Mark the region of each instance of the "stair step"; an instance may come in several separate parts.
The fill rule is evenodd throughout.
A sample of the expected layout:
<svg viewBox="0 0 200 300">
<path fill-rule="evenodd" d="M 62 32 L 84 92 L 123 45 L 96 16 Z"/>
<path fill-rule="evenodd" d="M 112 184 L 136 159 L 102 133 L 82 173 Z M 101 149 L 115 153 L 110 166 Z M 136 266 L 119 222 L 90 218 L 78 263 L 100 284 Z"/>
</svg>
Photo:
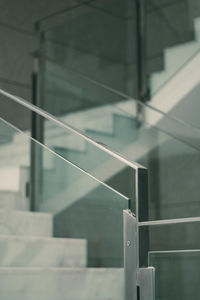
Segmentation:
<svg viewBox="0 0 200 300">
<path fill-rule="evenodd" d="M 15 192 L 19 191 L 21 170 L 19 167 L 1 167 L 0 170 L 0 179 L 1 177 L 0 186 L 0 191 L 11 191 Z"/>
<path fill-rule="evenodd" d="M 195 41 L 191 42 L 189 42 L 184 44 L 172 47 L 165 50 L 165 67 L 166 73 L 170 73 L 171 75 L 179 69 L 182 65 L 185 62 L 194 54 L 198 51 L 200 47 L 200 43 Z"/>
<path fill-rule="evenodd" d="M 16 167 L 20 168 L 21 166 L 26 167 L 30 167 L 30 149 L 25 147 L 24 148 L 22 147 L 20 151 L 14 151 L 15 148 L 16 150 L 16 145 L 13 143 L 11 143 L 6 151 L 7 151 L 7 153 L 1 156 L 1 151 L 0 152 L 0 167 L 4 168 L 7 167 Z M 51 153 L 43 147 L 38 145 L 39 148 L 45 153 L 44 158 L 44 167 L 45 169 L 49 169 L 53 168 L 53 159 L 51 159 L 52 155 L 52 153 Z"/>
<path fill-rule="evenodd" d="M 84 300 L 124 300 L 124 290 L 123 269 L 87 268 L 78 268 L 60 269 L 54 268 L 48 269 L 38 268 L 34 269 L 28 268 L 0 268 L 0 283 L 1 299 L 4 300 L 57 300 L 75 300 L 79 299 Z"/>
<path fill-rule="evenodd" d="M 5 209 L 1 209 L 0 212 L 0 235 L 11 235 L 30 236 L 47 237 L 51 237 L 53 228 L 52 229 L 53 223 L 52 216 L 51 214 L 43 213 L 38 213 L 26 211 L 11 210 Z"/>
<path fill-rule="evenodd" d="M 0 235 L 0 266 L 3 267 L 86 267 L 86 240 L 80 239 L 54 238 L 36 237 L 32 237 L 12 236 Z"/>
<path fill-rule="evenodd" d="M 10 191 L 0 191 L 0 209 L 6 209 L 11 210 L 18 209 L 18 200 L 20 196 L 19 193 Z M 24 208 L 19 208 L 22 209 Z"/>
<path fill-rule="evenodd" d="M 78 151 L 76 150 L 83 151 L 85 150 L 85 146 L 86 144 L 84 140 L 78 136 L 74 134 L 66 135 L 67 134 L 63 134 L 61 135 L 57 135 L 53 137 L 47 138 L 45 141 L 45 145 L 46 145 L 52 149 L 52 148 L 57 147 L 64 147 L 68 149 L 74 151 L 72 150 Z"/>
<path fill-rule="evenodd" d="M 126 147 L 127 145 L 132 143 L 137 137 L 138 131 L 136 126 L 136 122 L 134 118 L 131 118 L 124 115 L 117 114 L 113 114 L 114 132 L 113 134 L 107 134 L 105 133 L 92 130 L 88 130 L 87 129 L 86 134 L 95 140 L 103 143 L 112 149 L 116 151 L 119 151 Z"/>
<path fill-rule="evenodd" d="M 29 152 L 23 152 L 19 154 L 15 153 L 8 153 L 6 157 L 1 157 L 0 162 L 0 167 L 9 167 L 13 166 L 18 167 L 22 166 L 25 167 L 29 167 L 30 165 L 30 157 Z M 10 146 L 13 147 L 14 147 L 14 145 Z"/>
<path fill-rule="evenodd" d="M 164 71 L 155 73 L 151 75 L 151 87 L 152 93 L 154 93 L 172 77 L 182 66 L 185 63 L 200 49 L 200 43 L 196 42 L 192 42 L 180 45 L 179 45 L 165 50 L 164 61 L 165 59 L 165 69 Z"/>
<path fill-rule="evenodd" d="M 164 52 L 165 70 L 160 72 L 153 73 L 150 77 L 151 85 L 151 93 L 153 94 L 169 80 L 186 62 L 187 65 L 187 61 L 191 59 L 199 50 L 200 52 L 200 18 L 195 18 L 194 21 L 195 41 L 193 41 L 172 47 L 165 49 Z"/>
<path fill-rule="evenodd" d="M 155 94 L 151 100 L 151 105 L 164 112 L 167 113 L 174 107 L 199 84 L 199 75 L 200 57 L 199 53 L 192 58 L 188 64 L 187 64 L 174 76 Z M 145 117 L 148 123 L 148 116 Z M 158 120 L 155 121 L 158 122 Z"/>
</svg>

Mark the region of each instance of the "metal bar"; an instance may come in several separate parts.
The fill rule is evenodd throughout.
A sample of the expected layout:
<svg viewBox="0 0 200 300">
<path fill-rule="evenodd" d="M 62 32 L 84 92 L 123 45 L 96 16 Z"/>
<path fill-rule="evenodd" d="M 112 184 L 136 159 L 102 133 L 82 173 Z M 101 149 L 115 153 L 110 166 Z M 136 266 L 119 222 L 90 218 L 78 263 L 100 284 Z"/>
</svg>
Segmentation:
<svg viewBox="0 0 200 300">
<path fill-rule="evenodd" d="M 65 122 L 63 122 L 58 119 L 49 113 L 42 109 L 37 107 L 21 98 L 14 95 L 1 89 L 0 90 L 0 94 L 1 94 L 16 102 L 32 111 L 37 113 L 41 116 L 51 121 L 61 127 L 79 136 L 91 144 L 100 149 L 114 158 L 116 158 L 120 161 L 136 170 L 139 168 L 142 169 L 142 168 L 146 169 L 146 168 L 139 164 L 135 162 L 133 163 L 124 158 L 124 157 L 113 151 L 101 144 L 93 140 L 86 135 L 82 133 L 83 132 L 77 129 L 76 129 Z"/>
<path fill-rule="evenodd" d="M 140 101 L 144 102 L 149 99 L 148 98 L 148 87 L 147 80 L 146 59 L 146 23 L 145 8 L 146 0 L 136 0 L 136 20 L 137 40 L 137 60 L 138 80 L 138 96 L 140 100 Z"/>
<path fill-rule="evenodd" d="M 43 157 L 43 149 L 38 144 L 33 141 L 36 140 L 41 143 L 44 141 L 43 118 L 39 115 L 32 111 L 31 135 L 32 139 L 30 141 L 31 145 L 30 178 L 30 209 L 34 212 L 37 208 L 37 202 L 38 197 L 41 193 L 42 181 L 43 176 L 42 175 L 43 169 L 42 171 L 43 160 L 42 155 Z M 36 56 L 34 59 L 34 67 L 32 77 L 32 101 L 33 105 L 40 105 L 39 100 L 39 84 L 38 80 L 39 66 L 39 61 Z"/>
<path fill-rule="evenodd" d="M 200 217 L 190 217 L 186 218 L 180 218 L 174 219 L 160 220 L 152 221 L 138 222 L 138 226 L 140 227 L 147 226 L 156 226 L 167 225 L 176 224 L 187 223 L 191 223 L 200 222 Z"/>
<path fill-rule="evenodd" d="M 138 168 L 136 174 L 136 211 L 137 221 L 140 221 L 148 219 L 148 213 L 149 215 L 148 208 L 148 170 L 143 168 Z"/>
<path fill-rule="evenodd" d="M 138 271 L 137 283 L 138 283 L 140 293 L 139 298 L 141 300 L 155 300 L 155 270 L 153 267 L 149 267 L 147 268 L 140 268 Z"/>
<path fill-rule="evenodd" d="M 35 153 L 36 151 L 34 142 L 31 139 L 30 141 L 30 165 L 30 196 L 30 209 L 31 211 L 35 211 L 36 209 L 36 205 L 35 201 L 36 197 L 35 192 L 35 171 L 36 173 L 35 164 L 35 158 L 36 154 Z M 34 69 L 32 76 L 32 102 L 35 106 L 37 101 L 37 99 L 36 101 L 37 95 L 37 75 Z M 31 119 L 31 137 L 34 139 L 36 139 L 36 116 L 35 112 L 32 112 Z"/>
<path fill-rule="evenodd" d="M 17 128 L 13 125 L 6 121 L 0 117 L 0 120 L 5 123 L 10 127 L 14 128 L 16 132 L 17 131 L 19 132 L 23 135 L 27 137 L 26 138 L 30 139 L 39 146 L 43 149 L 45 149 L 57 157 L 58 157 L 81 172 L 107 188 L 124 199 L 125 200 L 130 200 L 130 199 L 121 193 L 110 186 L 94 176 L 95 175 L 91 175 L 90 173 L 79 167 L 56 152 L 47 146 L 39 142 L 23 132 L 23 131 Z"/>
<path fill-rule="evenodd" d="M 125 286 L 125 299 L 128 300 L 137 300 L 137 266 L 138 259 L 137 234 L 137 223 L 136 218 L 130 211 L 126 210 L 123 211 L 124 229 L 124 264 Z"/>
<path fill-rule="evenodd" d="M 135 184 L 136 190 L 136 217 L 138 222 L 143 220 L 147 220 L 149 215 L 148 202 L 148 170 L 146 169 L 138 169 L 136 172 Z M 139 230 L 138 231 L 138 240 L 139 238 L 138 244 L 139 262 L 139 266 L 147 266 L 148 262 L 149 240 L 149 229 L 148 227 L 144 229 L 143 228 L 142 237 L 141 236 Z"/>
</svg>

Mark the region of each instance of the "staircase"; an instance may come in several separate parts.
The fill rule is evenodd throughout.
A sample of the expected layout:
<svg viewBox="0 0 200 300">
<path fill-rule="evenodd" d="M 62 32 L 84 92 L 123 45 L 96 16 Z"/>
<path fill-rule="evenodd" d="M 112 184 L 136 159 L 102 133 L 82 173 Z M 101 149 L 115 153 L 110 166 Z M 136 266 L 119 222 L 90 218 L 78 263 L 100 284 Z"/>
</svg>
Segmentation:
<svg viewBox="0 0 200 300">
<path fill-rule="evenodd" d="M 185 43 L 180 45 L 171 47 L 164 50 L 164 56 L 165 68 L 162 72 L 153 73 L 150 77 L 150 84 L 152 95 L 151 101 L 151 105 L 166 113 L 171 113 L 178 117 L 187 121 L 195 125 L 194 121 L 185 114 L 185 116 L 180 114 L 184 111 L 184 108 L 187 112 L 188 103 L 190 103 L 190 110 L 192 105 L 194 105 L 194 111 L 199 109 L 196 103 L 197 99 L 197 94 L 193 92 L 198 88 L 199 84 L 200 53 L 200 17 L 194 19 L 194 26 L 195 40 L 190 42 Z M 182 109 L 181 104 L 183 107 Z"/>
<path fill-rule="evenodd" d="M 199 300 L 199 272 L 200 242 L 196 237 L 200 234 L 200 204 L 199 200 L 200 156 L 199 134 L 193 135 L 183 123 L 183 135 L 176 135 L 164 126 L 159 130 L 159 123 L 165 123 L 164 116 L 144 106 L 145 123 L 138 124 L 136 116 L 137 105 L 133 99 L 122 99 L 114 93 L 107 93 L 107 90 L 98 93 L 95 86 L 91 89 L 91 83 L 82 82 L 80 78 L 74 81 L 67 71 L 55 66 L 48 68 L 45 96 L 51 104 L 56 116 L 61 114 L 67 96 L 71 97 L 72 110 L 80 107 L 85 109 L 58 117 L 64 122 L 73 126 L 98 143 L 120 153 L 129 164 L 117 160 L 114 153 L 110 156 L 92 143 L 73 133 L 47 120 L 44 123 L 44 146 L 31 142 L 39 151 L 40 156 L 36 159 L 40 166 L 37 187 L 36 212 L 30 211 L 30 131 L 21 132 L 0 119 L 0 300 L 79 300 L 126 300 L 125 290 L 137 285 L 137 296 L 130 299 L 150 300 L 150 293 L 145 293 L 145 283 L 151 284 L 145 278 L 133 273 L 134 268 L 133 249 L 137 248 L 137 254 L 147 255 L 142 271 L 153 265 L 156 269 L 156 300 Z M 195 41 L 164 50 L 165 70 L 151 75 L 152 97 L 151 105 L 167 113 L 173 109 L 199 85 L 200 53 L 200 17 L 194 20 Z M 122 65 L 116 62 L 103 62 L 95 55 L 68 47 L 67 50 L 57 43 L 54 47 L 47 47 L 47 56 L 64 55 L 63 64 L 72 63 L 72 67 L 87 68 L 90 74 L 98 73 L 99 78 L 108 77 L 106 82 L 112 81 L 116 74 L 125 75 Z M 139 246 L 137 232 L 130 227 L 136 240 L 127 240 L 123 249 L 123 225 L 127 234 L 127 227 L 123 224 L 122 211 L 130 209 L 140 215 L 138 224 L 147 223 L 141 228 Z M 138 169 L 130 168 L 130 164 L 136 161 L 147 167 L 149 171 L 149 199 L 144 194 L 148 191 L 146 176 L 139 185 Z M 127 265 L 132 275 L 131 282 L 124 280 Z M 123 250 L 131 255 L 126 266 L 123 261 Z M 138 212 L 134 206 L 138 195 L 140 202 Z M 187 223 L 189 218 L 196 218 L 194 223 Z M 108 98 L 113 105 L 105 105 Z M 55 105 L 55 100 L 60 103 L 60 107 Z M 173 119 L 167 122 L 174 126 Z M 157 222 L 156 227 L 152 227 L 153 222 Z M 177 217 L 180 223 L 176 224 Z"/>
<path fill-rule="evenodd" d="M 69 299 L 124 299 L 124 272 L 120 266 L 114 268 L 105 266 L 89 267 L 88 256 L 89 254 L 91 260 L 91 235 L 88 239 L 76 237 L 77 233 L 72 232 L 74 225 L 70 227 L 64 227 L 66 233 L 59 237 L 59 232 L 55 234 L 55 230 L 58 230 L 60 217 L 57 212 L 62 212 L 68 207 L 72 207 L 79 199 L 101 185 L 97 181 L 91 184 L 86 177 L 79 180 L 76 170 L 73 177 L 73 168 L 71 168 L 70 176 L 66 177 L 66 169 L 62 160 L 52 153 L 45 149 L 44 162 L 44 178 L 43 185 L 47 187 L 44 191 L 45 198 L 49 197 L 51 201 L 41 204 L 40 210 L 45 212 L 29 212 L 29 195 L 26 188 L 29 182 L 30 158 L 30 147 L 29 132 L 21 133 L 11 128 L 7 135 L 9 142 L 4 141 L 0 148 L 0 176 L 1 180 L 0 187 L 0 288 L 2 300 L 12 300 L 16 299 L 25 300 L 36 299 L 40 300 Z M 46 122 L 46 141 L 50 148 L 65 154 L 74 162 L 77 158 L 80 164 L 90 164 L 90 149 L 84 142 L 80 141 L 73 136 L 64 132 L 60 128 Z M 97 132 L 102 127 L 101 135 L 105 127 L 105 116 L 97 122 Z M 95 169 L 102 158 L 98 156 L 91 163 L 90 168 Z M 103 133 L 111 136 L 115 134 L 114 127 L 110 120 L 110 129 Z M 102 203 L 98 209 L 98 216 L 106 217 Z M 110 249 L 106 250 L 107 242 L 100 251 L 105 251 L 104 256 L 114 251 Z M 58 192 L 64 194 L 63 208 L 60 203 Z M 99 237 L 98 228 L 99 224 L 96 220 L 95 236 Z M 0 124 L 1 128 L 11 126 L 2 120 Z M 84 221 L 84 204 L 79 222 Z M 110 195 L 108 203 L 114 201 L 116 197 Z M 96 214 L 91 203 L 88 208 L 92 209 L 91 215 Z M 104 190 L 104 197 L 108 198 L 109 193 Z M 117 222 L 121 229 L 116 232 L 122 231 L 121 222 Z M 80 231 L 88 227 L 84 223 Z M 86 189 L 82 188 L 84 179 Z M 67 231 L 76 238 L 71 238 Z M 87 131 L 91 131 L 89 123 Z M 79 202 L 77 210 L 82 206 Z M 106 238 L 110 240 L 110 232 Z M 123 205 L 120 210 L 120 216 L 122 213 Z M 88 254 L 88 241 L 90 245 Z M 83 114 L 82 118 L 88 117 Z M 90 230 L 90 235 L 94 233 Z M 119 259 L 114 257 L 113 260 Z M 98 257 L 98 245 L 97 252 Z"/>
<path fill-rule="evenodd" d="M 26 210 L 28 205 L 20 204 L 19 197 L 19 188 L 13 183 L 10 189 L 2 184 L 0 194 L 0 201 L 1 205 L 0 214 L 0 288 L 2 300 L 11 300 L 15 299 L 26 300 L 37 299 L 41 300 L 58 299 L 123 299 L 123 269 L 101 268 L 87 268 L 87 240 L 75 238 L 53 238 L 53 215 L 48 213 L 31 212 Z M 20 178 L 21 167 L 18 172 L 12 173 L 16 170 L 9 170 L 13 172 L 8 174 L 12 179 L 15 174 Z M 5 168 L 0 170 L 5 171 Z M 7 192 L 4 188 L 8 189 Z"/>
<path fill-rule="evenodd" d="M 122 234 L 122 223 L 120 217 L 122 210 L 128 208 L 121 199 L 104 190 L 99 181 L 89 181 L 87 176 L 76 169 L 65 165 L 63 160 L 43 148 L 43 176 L 42 183 L 44 187 L 41 195 L 39 212 L 30 212 L 28 188 L 30 164 L 30 150 L 29 131 L 22 133 L 15 130 L 2 141 L 0 151 L 0 286 L 2 300 L 25 300 L 84 299 L 99 300 L 124 299 L 124 271 L 120 260 L 122 256 L 118 234 Z M 105 105 L 76 112 L 60 117 L 61 120 L 83 131 L 86 135 L 120 153 L 131 162 L 138 161 L 149 168 L 151 188 L 149 206 L 149 218 L 155 220 L 183 217 L 198 216 L 200 211 L 198 195 L 199 161 L 199 153 L 193 148 L 147 124 L 143 124 L 139 128 L 136 121 L 133 100 L 127 100 L 111 105 Z M 171 109 L 198 83 L 199 49 L 199 33 L 200 19 L 195 19 L 196 41 L 166 50 L 166 71 L 151 76 L 153 91 L 157 91 L 153 97 L 152 104 L 166 112 Z M 48 121 L 44 121 L 45 145 L 58 154 L 105 183 L 116 181 L 117 188 L 130 180 L 122 166 L 115 164 L 102 153 L 95 151 L 93 145 Z M 196 264 L 199 258 L 199 251 L 195 254 L 191 251 L 181 253 L 177 251 L 171 252 L 171 248 L 179 249 L 178 245 L 174 246 L 174 237 L 181 236 L 186 232 L 190 237 L 199 234 L 198 230 L 190 228 L 185 231 L 181 228 L 172 230 L 167 228 L 164 235 L 161 228 L 151 235 L 151 247 L 156 249 L 160 244 L 165 251 L 149 251 L 149 264 L 156 267 L 159 284 L 158 291 L 160 299 L 177 299 L 185 277 L 181 278 L 182 271 L 179 267 L 179 260 L 184 261 L 180 267 L 189 268 L 188 260 Z M 66 93 L 70 91 L 71 85 L 65 87 L 63 79 L 59 78 L 51 80 L 50 75 L 48 95 L 53 102 L 56 96 L 62 102 Z M 187 281 L 184 286 L 189 299 L 195 292 L 194 285 Z M 173 282 L 169 275 L 168 264 L 178 283 L 173 289 L 164 289 L 165 285 L 172 286 Z M 51 89 L 52 83 L 65 93 L 59 94 Z M 189 59 L 189 63 L 182 67 L 182 61 Z M 183 240 L 187 243 L 190 239 L 186 235 Z M 181 67 L 180 71 L 174 76 L 174 72 Z M 189 79 L 193 71 L 196 75 Z M 163 84 L 162 90 L 156 90 Z M 115 248 L 120 248 L 119 252 L 115 252 Z M 200 274 L 196 269 L 196 278 Z M 121 178 L 116 177 L 122 172 Z M 174 56 L 179 58 L 174 62 Z M 160 101 L 165 96 L 166 101 Z M 182 85 L 183 80 L 188 84 Z M 177 93 L 173 93 L 177 86 Z M 190 211 L 186 210 L 190 204 Z"/>
<path fill-rule="evenodd" d="M 94 180 L 80 170 L 72 167 L 54 154 L 57 153 L 93 174 L 104 182 L 111 184 L 114 176 L 122 175 L 116 181 L 116 188 L 121 184 L 126 188 L 125 182 L 131 182 L 131 188 L 135 180 L 124 172 L 124 167 L 98 153 L 94 153 L 91 145 L 46 120 L 45 125 L 45 143 L 54 153 L 44 149 L 43 179 L 42 183 L 45 187 L 42 191 L 42 195 L 38 194 L 40 205 L 38 212 L 29 212 L 29 195 L 25 189 L 29 180 L 29 164 L 30 147 L 29 132 L 22 133 L 15 129 L 8 137 L 7 142 L 2 143 L 0 149 L 0 212 L 1 221 L 0 232 L 0 289 L 3 300 L 9 300 L 18 299 L 27 300 L 36 298 L 40 300 L 55 299 L 124 299 L 124 272 L 122 260 L 122 249 L 121 240 L 123 224 L 121 218 L 122 210 L 130 207 L 124 197 L 103 185 L 98 180 Z M 155 194 L 150 193 L 149 212 L 152 220 L 193 216 L 198 215 L 200 210 L 197 191 L 199 186 L 199 153 L 193 148 L 146 124 L 138 127 L 134 117 L 118 109 L 126 106 L 127 111 L 132 102 L 127 101 L 114 106 L 104 106 L 63 116 L 62 120 L 73 125 L 78 120 L 81 129 L 88 135 L 98 141 L 105 143 L 121 153 L 131 161 L 137 160 L 147 166 L 154 176 L 150 176 L 152 189 L 154 193 L 159 183 L 160 192 L 157 204 Z M 157 232 L 151 235 L 151 247 L 156 248 L 158 243 L 163 243 L 165 251 L 149 252 L 149 265 L 154 265 L 161 277 L 159 282 L 163 285 L 169 284 L 171 280 L 164 264 L 171 263 L 172 253 L 167 250 L 173 247 L 174 238 L 184 233 L 182 227 L 172 231 L 166 229 L 163 236 L 162 228 L 158 228 Z M 179 293 L 178 284 L 173 291 L 171 299 L 176 300 Z M 187 229 L 188 236 L 196 236 L 197 231 L 193 229 Z M 181 287 L 182 283 L 179 269 L 176 273 Z M 158 161 L 159 163 L 159 181 L 156 175 Z M 188 250 L 188 257 L 193 257 L 192 252 Z M 165 294 L 167 300 L 169 293 L 169 288 Z M 188 288 L 194 294 L 190 284 Z M 192 181 L 188 180 L 188 172 Z M 190 211 L 185 209 L 190 205 Z M 183 265 L 187 267 L 185 260 Z M 1 121 L 0 126 L 5 123 Z M 198 256 L 194 258 L 195 263 Z"/>
</svg>

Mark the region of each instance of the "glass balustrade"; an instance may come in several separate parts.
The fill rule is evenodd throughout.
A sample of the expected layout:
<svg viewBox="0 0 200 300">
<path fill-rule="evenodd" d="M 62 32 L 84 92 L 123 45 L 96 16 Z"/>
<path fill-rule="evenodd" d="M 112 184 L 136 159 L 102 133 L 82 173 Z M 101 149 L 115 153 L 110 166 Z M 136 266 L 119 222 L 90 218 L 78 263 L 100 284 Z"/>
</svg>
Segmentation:
<svg viewBox="0 0 200 300">
<path fill-rule="evenodd" d="M 138 120 L 137 115 L 132 111 L 118 102 L 115 109 L 124 113 L 119 117 L 123 119 L 134 119 L 135 125 L 134 129 L 137 133 L 137 138 L 126 144 L 121 130 L 124 148 L 113 143 L 109 145 L 120 152 L 123 156 L 111 151 L 101 143 L 96 142 L 61 119 L 56 118 L 44 111 L 15 96 L 9 95 L 1 90 L 1 106 L 5 102 L 13 101 L 27 111 L 32 110 L 37 116 L 44 119 L 42 123 L 44 127 L 52 123 L 64 131 L 68 131 L 92 145 L 97 150 L 103 152 L 107 157 L 100 161 L 100 168 L 95 164 L 89 167 L 87 163 L 81 167 L 81 161 L 66 156 L 46 138 L 43 145 L 39 142 L 30 138 L 30 131 L 18 131 L 14 126 L 15 120 L 11 124 L 1 119 L 1 124 L 2 147 L 6 147 L 1 153 L 8 153 L 9 145 L 16 150 L 9 156 L 12 167 L 15 152 L 22 154 L 25 147 L 24 138 L 34 155 L 35 163 L 26 183 L 22 183 L 22 190 L 25 185 L 24 197 L 20 192 L 21 203 L 26 203 L 26 208 L 33 207 L 35 211 L 53 215 L 53 237 L 87 240 L 87 266 L 93 271 L 92 276 L 95 281 L 95 273 L 98 267 L 105 280 L 107 274 L 111 281 L 119 280 L 118 296 L 124 294 L 123 275 L 123 251 L 122 214 L 123 210 L 131 208 L 137 215 L 139 222 L 139 267 L 155 267 L 157 279 L 155 289 L 156 299 L 177 299 L 179 288 L 187 290 L 186 296 L 190 295 L 193 300 L 199 287 L 194 280 L 188 287 L 183 285 L 189 280 L 192 270 L 198 275 L 198 266 L 197 262 L 199 249 L 198 240 L 200 218 L 198 210 L 198 177 L 198 157 L 199 153 L 198 138 L 198 130 L 170 118 L 138 102 L 139 111 L 142 107 L 146 122 Z M 147 177 L 142 173 L 145 169 L 140 165 L 124 159 L 128 157 L 135 158 L 149 168 L 149 191 L 147 191 Z M 7 158 L 3 157 L 2 178 L 10 176 L 8 170 Z M 169 274 L 174 271 L 179 277 L 172 289 L 168 288 L 174 278 Z M 30 203 L 27 199 L 32 191 L 34 182 L 34 203 Z M 21 161 L 17 159 L 18 165 L 22 165 L 25 158 L 23 153 Z M 184 272 L 190 260 L 189 274 Z M 31 169 L 29 156 L 27 162 L 27 170 Z M 161 178 L 157 170 L 162 170 L 164 174 Z M 88 281 L 89 286 L 96 286 L 92 281 Z M 20 147 L 19 152 L 16 147 L 17 140 Z M 108 177 L 103 177 L 103 169 Z M 155 197 L 157 189 L 161 192 Z M 170 127 L 174 131 L 169 135 Z M 98 280 L 104 282 L 101 275 Z M 129 100 L 129 105 L 136 102 Z M 188 178 L 188 173 L 194 174 Z M 112 157 L 113 163 L 109 164 Z M 12 176 L 16 175 L 16 169 Z M 54 131 L 53 140 L 56 135 Z M 169 264 L 169 268 L 164 267 Z"/>
<path fill-rule="evenodd" d="M 63 299 L 67 294 L 68 299 L 78 298 L 83 299 L 95 298 L 124 299 L 124 283 L 123 232 L 123 210 L 130 209 L 130 199 L 107 184 L 102 182 L 63 157 L 51 148 L 38 142 L 3 119 L 0 119 L 0 138 L 1 142 L 0 149 L 0 201 L 1 207 L 0 242 L 0 264 L 5 267 L 0 269 L 0 289 L 5 298 L 14 293 L 16 299 L 52 299 Z M 33 207 L 31 202 L 32 188 L 35 195 L 34 212 L 26 212 Z M 32 172 L 30 159 L 32 150 L 34 154 L 34 175 Z M 117 184 L 117 180 L 111 176 L 110 180 Z M 13 272 L 8 272 L 11 266 Z"/>
<path fill-rule="evenodd" d="M 31 121 L 31 115 L 36 117 L 42 127 L 39 128 L 39 137 L 35 138 L 59 156 L 67 160 L 104 183 L 108 182 L 111 187 L 124 194 L 131 199 L 133 207 L 135 207 L 135 190 L 132 183 L 135 182 L 135 173 L 134 169 L 137 164 L 129 162 L 118 154 L 113 152 L 105 145 L 101 142 L 96 142 L 90 138 L 81 131 L 76 129 L 72 126 L 55 118 L 55 117 L 33 106 L 29 103 L 17 97 L 8 94 L 2 91 L 0 101 L 4 111 L 11 107 L 13 102 L 17 108 L 21 110 L 21 115 L 25 116 L 29 115 L 29 121 Z M 79 177 L 80 173 L 81 172 L 71 171 L 69 178 L 69 184 Z M 8 117 L 4 116 L 4 119 L 11 122 L 11 124 L 17 127 L 19 120 L 18 118 L 10 120 L 8 113 Z M 48 157 L 43 159 L 42 154 L 36 154 L 40 151 L 34 149 L 36 155 L 41 155 L 41 159 L 48 163 Z M 20 143 L 21 134 L 20 134 L 15 137 L 16 142 Z M 32 133 L 28 130 L 24 131 L 29 137 Z"/>
<path fill-rule="evenodd" d="M 180 223 L 176 223 L 176 220 L 170 220 L 172 223 L 164 224 L 166 223 L 153 225 L 149 222 L 147 227 L 140 226 L 140 239 L 148 241 L 148 250 L 143 248 L 140 249 L 142 261 L 143 266 L 149 265 L 154 267 L 156 276 L 155 285 L 155 300 L 162 299 L 170 300 L 181 299 L 198 299 L 199 295 L 199 286 L 198 282 L 199 278 L 199 252 L 200 247 L 198 238 L 200 227 L 200 220 L 199 219 L 194 222 L 190 222 L 186 219 L 183 219 Z"/>
<path fill-rule="evenodd" d="M 88 3 L 82 2 L 72 8 L 40 21 L 37 25 L 41 37 L 39 51 L 41 56 L 47 56 L 63 66 L 67 66 L 72 69 L 98 81 L 131 97 L 145 101 L 150 100 L 150 105 L 173 116 L 186 121 L 194 126 L 200 127 L 198 115 L 199 81 L 198 71 L 199 67 L 200 8 L 198 0 L 182 0 L 177 2 L 169 1 L 124 1 L 95 1 Z M 99 97 L 94 93 L 91 99 L 88 94 L 86 98 L 78 78 L 73 78 L 68 74 L 68 82 L 61 89 L 62 83 L 57 80 L 51 86 L 50 79 L 45 88 L 51 94 L 47 102 L 43 103 L 46 110 L 53 110 L 57 114 L 94 107 L 104 103 L 105 98 Z M 116 102 L 117 98 L 111 96 L 106 100 L 107 104 Z M 61 110 L 54 100 L 55 96 L 62 104 Z M 67 93 L 68 97 L 67 103 L 63 100 Z M 140 3 L 140 12 L 137 10 Z M 40 65 L 43 70 L 46 66 Z M 53 88 L 54 92 L 50 92 Z"/>
<path fill-rule="evenodd" d="M 149 208 L 148 219 L 152 220 L 176 218 L 189 217 L 195 217 L 199 215 L 198 193 L 199 189 L 198 175 L 199 170 L 200 130 L 194 128 L 183 121 L 172 117 L 123 94 L 88 77 L 65 66 L 60 66 L 52 60 L 47 58 L 41 58 L 45 67 L 44 72 L 39 76 L 44 76 L 45 80 L 44 101 L 44 107 L 47 107 L 49 97 L 58 109 L 56 114 L 54 106 L 49 107 L 49 111 L 63 122 L 80 129 L 88 136 L 96 141 L 109 146 L 109 148 L 119 153 L 129 161 L 132 162 L 137 161 L 149 169 Z M 81 109 L 71 113 L 61 112 L 63 107 L 63 102 L 68 103 L 68 99 L 71 99 L 70 93 L 75 85 L 78 81 L 77 87 L 79 90 L 79 98 L 83 103 L 88 103 L 95 99 L 96 106 L 89 108 L 85 105 L 85 110 Z M 47 122 L 45 123 L 44 130 L 44 139 L 48 141 L 50 133 Z M 55 146 L 58 143 L 65 143 L 57 135 L 53 142 Z M 90 157 L 91 165 L 90 172 L 93 170 L 92 157 Z M 55 93 L 52 97 L 51 88 L 53 89 Z M 113 103 L 108 102 L 112 97 Z M 59 99 L 59 92 L 63 95 Z M 97 162 L 95 157 L 94 167 Z M 189 204 L 191 209 L 186 209 Z M 141 220 L 147 220 L 145 216 Z"/>
</svg>

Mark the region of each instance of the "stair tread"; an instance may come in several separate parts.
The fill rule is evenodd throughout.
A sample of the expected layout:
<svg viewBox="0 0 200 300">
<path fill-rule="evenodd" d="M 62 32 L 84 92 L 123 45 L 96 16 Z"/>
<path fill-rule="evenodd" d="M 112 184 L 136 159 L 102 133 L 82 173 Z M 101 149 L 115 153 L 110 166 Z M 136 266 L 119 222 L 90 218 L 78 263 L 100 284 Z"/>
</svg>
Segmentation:
<svg viewBox="0 0 200 300">
<path fill-rule="evenodd" d="M 29 299 L 30 300 L 61 300 L 68 299 L 72 300 L 79 299 L 91 300 L 98 299 L 96 300 L 109 299 L 117 299 L 121 300 L 124 299 L 124 290 L 123 269 L 87 268 L 67 268 L 63 269 L 53 268 L 0 268 L 0 283 L 1 297 L 5 300 L 11 300 L 16 299 L 25 300 Z"/>
<path fill-rule="evenodd" d="M 48 236 L 52 236 L 53 226 L 53 217 L 51 214 L 45 213 L 36 213 L 28 211 L 24 211 L 12 209 L 7 209 L 9 208 L 3 209 L 1 207 L 0 212 L 0 235 L 16 235 L 23 236 L 32 235 L 40 237 Z"/>
<path fill-rule="evenodd" d="M 0 272 L 17 272 L 15 273 L 22 272 L 44 272 L 49 271 L 61 273 L 66 273 L 64 272 L 71 274 L 69 273 L 76 272 L 84 273 L 86 272 L 91 273 L 102 274 L 106 273 L 115 274 L 113 273 L 123 274 L 124 269 L 122 268 L 115 268 L 95 267 L 61 267 L 63 268 L 57 267 L 40 267 L 42 266 L 36 267 L 4 267 L 0 266 Z"/>
<path fill-rule="evenodd" d="M 87 241 L 83 239 L 54 238 L 48 237 L 21 236 L 0 235 L 0 267 L 54 267 L 86 267 Z"/>
</svg>

